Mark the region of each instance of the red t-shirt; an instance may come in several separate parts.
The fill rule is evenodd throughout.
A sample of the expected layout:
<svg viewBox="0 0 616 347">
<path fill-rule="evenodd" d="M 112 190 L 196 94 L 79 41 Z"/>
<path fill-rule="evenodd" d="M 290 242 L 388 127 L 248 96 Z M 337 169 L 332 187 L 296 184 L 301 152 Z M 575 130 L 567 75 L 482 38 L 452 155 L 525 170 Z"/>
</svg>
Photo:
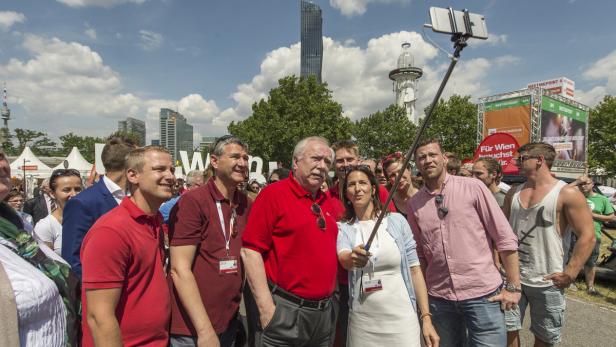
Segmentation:
<svg viewBox="0 0 616 347">
<path fill-rule="evenodd" d="M 221 333 L 226 330 L 231 320 L 236 316 L 241 299 L 243 271 L 240 265 L 236 274 L 220 274 L 219 267 L 219 261 L 227 257 L 225 237 L 222 229 L 218 212 L 217 202 L 219 200 L 224 219 L 226 236 L 229 240 L 229 255 L 236 258 L 239 265 L 240 261 L 241 240 L 250 208 L 250 202 L 246 195 L 238 191 L 235 195 L 232 203 L 223 196 L 217 188 L 213 177 L 207 184 L 187 192 L 180 198 L 172 210 L 169 219 L 169 238 L 171 246 L 197 245 L 197 251 L 193 267 L 193 271 L 205 309 L 216 333 Z M 196 337 L 197 333 L 176 291 L 172 290 L 172 308 L 171 333 Z M 232 212 L 232 204 L 236 207 L 235 228 L 237 232 L 229 238 L 229 231 Z M 171 278 L 169 278 L 170 285 L 173 285 Z"/>
<path fill-rule="evenodd" d="M 338 230 L 332 207 L 332 200 L 319 191 L 315 199 L 302 187 L 291 174 L 288 178 L 268 186 L 260 192 L 253 205 L 243 238 L 244 247 L 259 252 L 263 256 L 266 274 L 268 279 L 285 290 L 306 299 L 321 299 L 329 296 L 334 292 L 337 267 L 336 243 Z M 311 210 L 312 203 L 317 203 L 321 208 L 326 224 L 325 230 L 320 229 L 317 224 L 318 217 Z"/>
<path fill-rule="evenodd" d="M 82 343 L 84 347 L 95 346 L 87 322 L 87 310 L 86 289 L 99 289 L 122 288 L 121 295 L 116 308 L 116 317 L 120 326 L 124 346 L 154 346 L 166 347 L 168 343 L 168 329 L 170 318 L 170 295 L 163 267 L 163 243 L 160 238 L 162 219 L 161 213 L 146 214 L 129 198 L 125 198 L 120 205 L 101 217 L 91 228 L 84 239 L 80 254 L 83 270 L 82 294 L 83 310 L 83 336 Z"/>
<path fill-rule="evenodd" d="M 344 201 L 340 200 L 339 189 L 340 189 L 339 182 L 327 191 L 328 197 L 332 200 L 332 204 L 337 221 L 339 221 L 345 216 L 346 210 L 343 202 Z M 338 274 L 338 280 L 340 284 L 344 285 L 348 285 L 348 272 L 339 263 Z M 379 197 L 382 204 L 386 201 L 388 196 L 388 192 L 385 187 L 379 184 Z M 396 209 L 394 205 L 392 200 L 388 206 L 388 210 L 392 212 L 396 212 Z"/>
</svg>

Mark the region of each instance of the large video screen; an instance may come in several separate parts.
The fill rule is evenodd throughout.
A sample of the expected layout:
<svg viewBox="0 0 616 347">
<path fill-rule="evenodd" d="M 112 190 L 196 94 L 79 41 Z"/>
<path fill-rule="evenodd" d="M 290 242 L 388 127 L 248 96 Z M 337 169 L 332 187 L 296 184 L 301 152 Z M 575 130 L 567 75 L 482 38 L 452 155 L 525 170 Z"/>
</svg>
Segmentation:
<svg viewBox="0 0 616 347">
<path fill-rule="evenodd" d="M 530 106 L 531 100 L 531 96 L 523 96 L 486 103 L 484 111 L 483 132 L 483 138 L 496 133 L 506 133 L 512 135 L 516 140 L 520 146 L 530 142 L 530 119 L 531 111 Z"/>
</svg>

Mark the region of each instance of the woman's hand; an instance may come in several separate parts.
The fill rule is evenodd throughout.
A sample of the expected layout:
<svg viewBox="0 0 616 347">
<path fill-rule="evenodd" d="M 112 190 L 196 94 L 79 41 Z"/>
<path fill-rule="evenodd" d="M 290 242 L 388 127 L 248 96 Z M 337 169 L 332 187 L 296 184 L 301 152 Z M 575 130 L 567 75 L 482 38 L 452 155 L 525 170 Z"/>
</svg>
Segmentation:
<svg viewBox="0 0 616 347">
<path fill-rule="evenodd" d="M 358 245 L 352 250 L 351 257 L 353 267 L 360 268 L 361 268 L 365 267 L 368 261 L 371 254 L 367 251 L 365 250 L 364 245 Z"/>
<path fill-rule="evenodd" d="M 426 347 L 438 347 L 440 339 L 435 329 L 432 324 L 431 316 L 425 316 L 422 320 L 422 332 L 424 339 Z"/>
</svg>

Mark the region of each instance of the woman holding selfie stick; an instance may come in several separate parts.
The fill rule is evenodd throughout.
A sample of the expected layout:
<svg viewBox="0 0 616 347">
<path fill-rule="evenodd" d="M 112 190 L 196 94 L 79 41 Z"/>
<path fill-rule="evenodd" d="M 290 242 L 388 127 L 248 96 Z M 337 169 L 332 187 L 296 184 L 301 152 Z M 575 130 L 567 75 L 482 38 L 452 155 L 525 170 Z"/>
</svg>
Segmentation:
<svg viewBox="0 0 616 347">
<path fill-rule="evenodd" d="M 433 326 L 429 310 L 427 290 L 415 249 L 415 245 L 408 222 L 398 213 L 391 213 L 383 221 L 377 231 L 376 236 L 368 254 L 363 248 L 375 224 L 376 219 L 382 208 L 382 204 L 377 193 L 378 184 L 374 175 L 366 165 L 349 168 L 343 187 L 346 214 L 343 221 L 339 222 L 338 249 L 338 257 L 343 267 L 349 271 L 349 322 L 347 346 L 420 346 L 422 334 L 427 346 L 437 347 L 439 339 Z"/>
</svg>

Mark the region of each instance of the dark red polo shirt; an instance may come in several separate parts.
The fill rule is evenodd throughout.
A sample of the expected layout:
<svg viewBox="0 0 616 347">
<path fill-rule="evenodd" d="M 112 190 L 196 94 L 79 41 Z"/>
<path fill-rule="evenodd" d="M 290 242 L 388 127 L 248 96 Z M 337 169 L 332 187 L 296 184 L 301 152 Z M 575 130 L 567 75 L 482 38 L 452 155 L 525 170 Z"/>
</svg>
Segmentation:
<svg viewBox="0 0 616 347">
<path fill-rule="evenodd" d="M 260 192 L 253 205 L 243 238 L 244 247 L 262 253 L 267 277 L 281 288 L 305 299 L 321 299 L 329 296 L 334 292 L 337 269 L 336 243 L 338 230 L 333 211 L 332 200 L 319 191 L 314 201 L 309 192 L 302 188 L 292 174 L 287 178 L 268 186 Z M 311 205 L 316 202 L 320 206 L 326 221 L 325 231 L 317 226 L 317 217 L 311 210 Z"/>
<path fill-rule="evenodd" d="M 237 234 L 230 237 L 230 255 L 236 257 L 240 264 L 241 238 L 245 227 L 250 206 L 250 202 L 246 195 L 238 191 L 235 195 L 232 203 L 224 197 L 216 187 L 215 178 L 211 178 L 205 185 L 189 191 L 182 195 L 172 210 L 169 219 L 169 241 L 171 246 L 198 245 L 193 267 L 193 271 L 205 309 L 216 333 L 221 333 L 226 330 L 230 321 L 236 316 L 241 298 L 243 273 L 240 265 L 237 273 L 231 274 L 219 274 L 219 261 L 227 256 L 224 237 L 220 221 L 216 202 L 220 201 L 225 223 L 225 228 L 228 238 L 232 211 L 232 205 L 236 207 L 236 220 Z M 196 331 L 175 290 L 172 290 L 172 307 L 171 334 L 197 336 Z M 170 277 L 169 282 L 173 285 Z"/>
<path fill-rule="evenodd" d="M 122 292 L 116 308 L 116 317 L 119 323 L 124 346 L 155 346 L 166 347 L 168 343 L 168 329 L 170 317 L 170 295 L 163 267 L 163 254 L 160 233 L 162 218 L 160 213 L 146 214 L 129 198 L 125 198 L 120 205 L 101 217 L 87 233 L 82 245 L 80 254 L 83 270 L 82 294 L 83 310 L 83 346 L 88 347 L 94 345 L 87 321 L 87 302 L 85 293 L 86 289 L 100 289 L 121 288 Z"/>
<path fill-rule="evenodd" d="M 346 210 L 343 202 L 340 198 L 339 191 L 340 187 L 338 183 L 331 188 L 330 188 L 327 194 L 332 200 L 332 203 L 336 220 L 339 221 L 345 216 Z M 338 276 L 338 282 L 344 285 L 348 285 L 348 274 L 346 270 L 339 263 Z M 387 199 L 388 193 L 387 189 L 381 185 L 379 185 L 379 196 L 381 203 L 385 203 Z M 392 200 L 388 206 L 388 210 L 392 212 L 397 212 Z"/>
</svg>

